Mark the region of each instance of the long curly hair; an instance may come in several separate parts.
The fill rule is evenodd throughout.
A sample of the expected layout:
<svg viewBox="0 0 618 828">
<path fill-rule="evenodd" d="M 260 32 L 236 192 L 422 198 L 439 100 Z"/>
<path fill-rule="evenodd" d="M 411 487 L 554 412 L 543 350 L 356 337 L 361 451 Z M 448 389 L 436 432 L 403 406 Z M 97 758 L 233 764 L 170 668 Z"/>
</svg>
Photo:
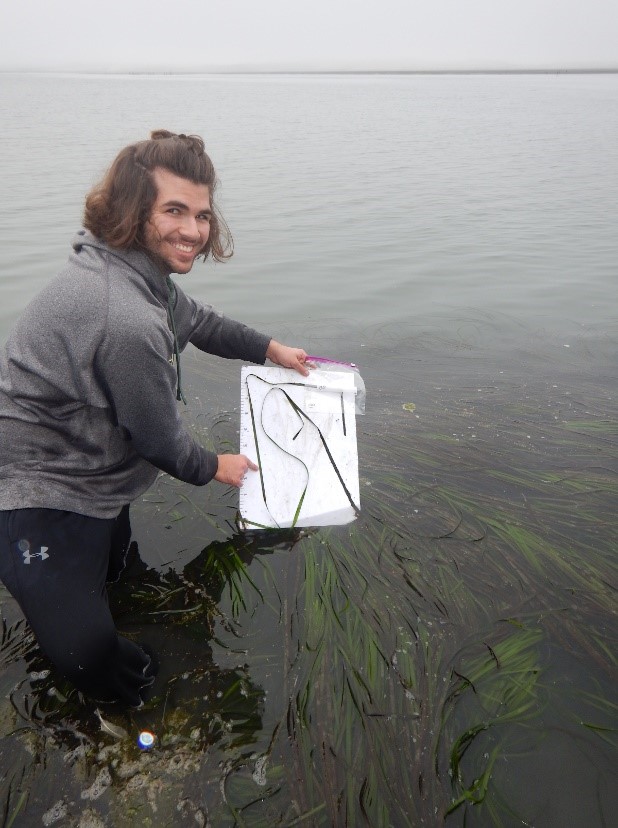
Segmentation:
<svg viewBox="0 0 618 828">
<path fill-rule="evenodd" d="M 119 153 L 103 178 L 87 195 L 83 223 L 88 230 L 111 247 L 124 250 L 146 246 L 144 231 L 157 196 L 157 191 L 152 173 L 157 168 L 163 168 L 180 177 L 209 187 L 212 214 L 209 238 L 199 255 L 205 259 L 210 255 L 217 261 L 223 261 L 233 255 L 233 241 L 228 226 L 214 204 L 214 195 L 218 182 L 213 164 L 206 152 L 202 138 L 195 135 L 176 134 L 165 130 L 155 130 L 149 139 L 127 146 Z"/>
</svg>

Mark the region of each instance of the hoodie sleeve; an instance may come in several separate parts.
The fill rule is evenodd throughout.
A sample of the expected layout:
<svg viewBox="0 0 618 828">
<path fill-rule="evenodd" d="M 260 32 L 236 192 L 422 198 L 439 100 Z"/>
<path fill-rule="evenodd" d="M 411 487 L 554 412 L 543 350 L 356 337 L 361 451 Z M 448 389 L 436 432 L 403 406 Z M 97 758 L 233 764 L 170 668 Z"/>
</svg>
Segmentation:
<svg viewBox="0 0 618 828">
<path fill-rule="evenodd" d="M 205 485 L 215 476 L 218 466 L 218 458 L 215 454 L 204 449 L 186 430 L 181 420 L 175 395 L 176 383 L 176 371 L 170 361 L 172 350 L 171 338 L 163 328 L 150 322 L 149 327 L 129 318 L 118 320 L 104 341 L 97 356 L 96 369 L 100 380 L 104 385 L 118 425 L 126 430 L 137 453 L 156 467 L 183 481 L 196 485 Z"/>
<path fill-rule="evenodd" d="M 220 357 L 245 360 L 260 364 L 265 362 L 266 354 L 271 338 L 241 323 L 224 316 L 209 305 L 199 303 L 176 287 L 176 304 L 174 313 L 181 351 L 189 341 L 200 350 Z"/>
</svg>

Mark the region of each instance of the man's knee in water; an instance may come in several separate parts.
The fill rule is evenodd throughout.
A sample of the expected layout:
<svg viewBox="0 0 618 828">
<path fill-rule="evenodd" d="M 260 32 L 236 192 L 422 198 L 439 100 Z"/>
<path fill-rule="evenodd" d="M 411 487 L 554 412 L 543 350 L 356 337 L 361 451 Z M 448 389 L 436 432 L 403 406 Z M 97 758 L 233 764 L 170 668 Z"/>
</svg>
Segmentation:
<svg viewBox="0 0 618 828">
<path fill-rule="evenodd" d="M 102 630 L 94 631 L 74 631 L 61 642 L 54 653 L 48 653 L 58 670 L 79 689 L 88 692 L 93 692 L 98 688 L 107 684 L 106 680 L 112 670 L 118 655 L 118 639 L 116 630 L 112 627 Z"/>
</svg>

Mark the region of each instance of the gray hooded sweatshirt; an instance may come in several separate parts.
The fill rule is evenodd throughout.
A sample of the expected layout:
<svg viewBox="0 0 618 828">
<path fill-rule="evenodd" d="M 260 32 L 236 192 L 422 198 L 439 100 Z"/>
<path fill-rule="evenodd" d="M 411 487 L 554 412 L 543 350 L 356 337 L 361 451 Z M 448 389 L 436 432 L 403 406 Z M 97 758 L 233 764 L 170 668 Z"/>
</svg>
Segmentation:
<svg viewBox="0 0 618 828">
<path fill-rule="evenodd" d="M 201 447 L 184 428 L 178 410 L 174 341 L 168 304 L 167 275 L 142 250 L 115 251 L 84 230 L 78 232 L 67 267 L 31 302 L 13 330 L 0 357 L 0 510 L 37 507 L 65 510 L 101 518 L 115 517 L 124 505 L 140 496 L 154 481 L 159 469 L 193 485 L 209 483 L 217 471 L 217 456 Z M 223 316 L 209 306 L 200 304 L 172 285 L 173 314 L 179 351 L 189 342 L 211 354 L 263 364 L 270 338 Z"/>
</svg>

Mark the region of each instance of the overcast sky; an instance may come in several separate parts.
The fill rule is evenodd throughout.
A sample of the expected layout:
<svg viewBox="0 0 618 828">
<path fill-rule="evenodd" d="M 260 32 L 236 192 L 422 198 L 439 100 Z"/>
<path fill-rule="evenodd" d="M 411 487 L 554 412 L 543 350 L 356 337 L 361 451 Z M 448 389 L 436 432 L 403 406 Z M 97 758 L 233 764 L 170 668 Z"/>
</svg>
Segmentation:
<svg viewBox="0 0 618 828">
<path fill-rule="evenodd" d="M 115 70 L 250 68 L 380 69 L 563 68 L 618 68 L 618 0 L 185 0 L 181 2 L 153 0 L 2 0 L 0 7 L 0 68 L 29 68 Z"/>
</svg>

